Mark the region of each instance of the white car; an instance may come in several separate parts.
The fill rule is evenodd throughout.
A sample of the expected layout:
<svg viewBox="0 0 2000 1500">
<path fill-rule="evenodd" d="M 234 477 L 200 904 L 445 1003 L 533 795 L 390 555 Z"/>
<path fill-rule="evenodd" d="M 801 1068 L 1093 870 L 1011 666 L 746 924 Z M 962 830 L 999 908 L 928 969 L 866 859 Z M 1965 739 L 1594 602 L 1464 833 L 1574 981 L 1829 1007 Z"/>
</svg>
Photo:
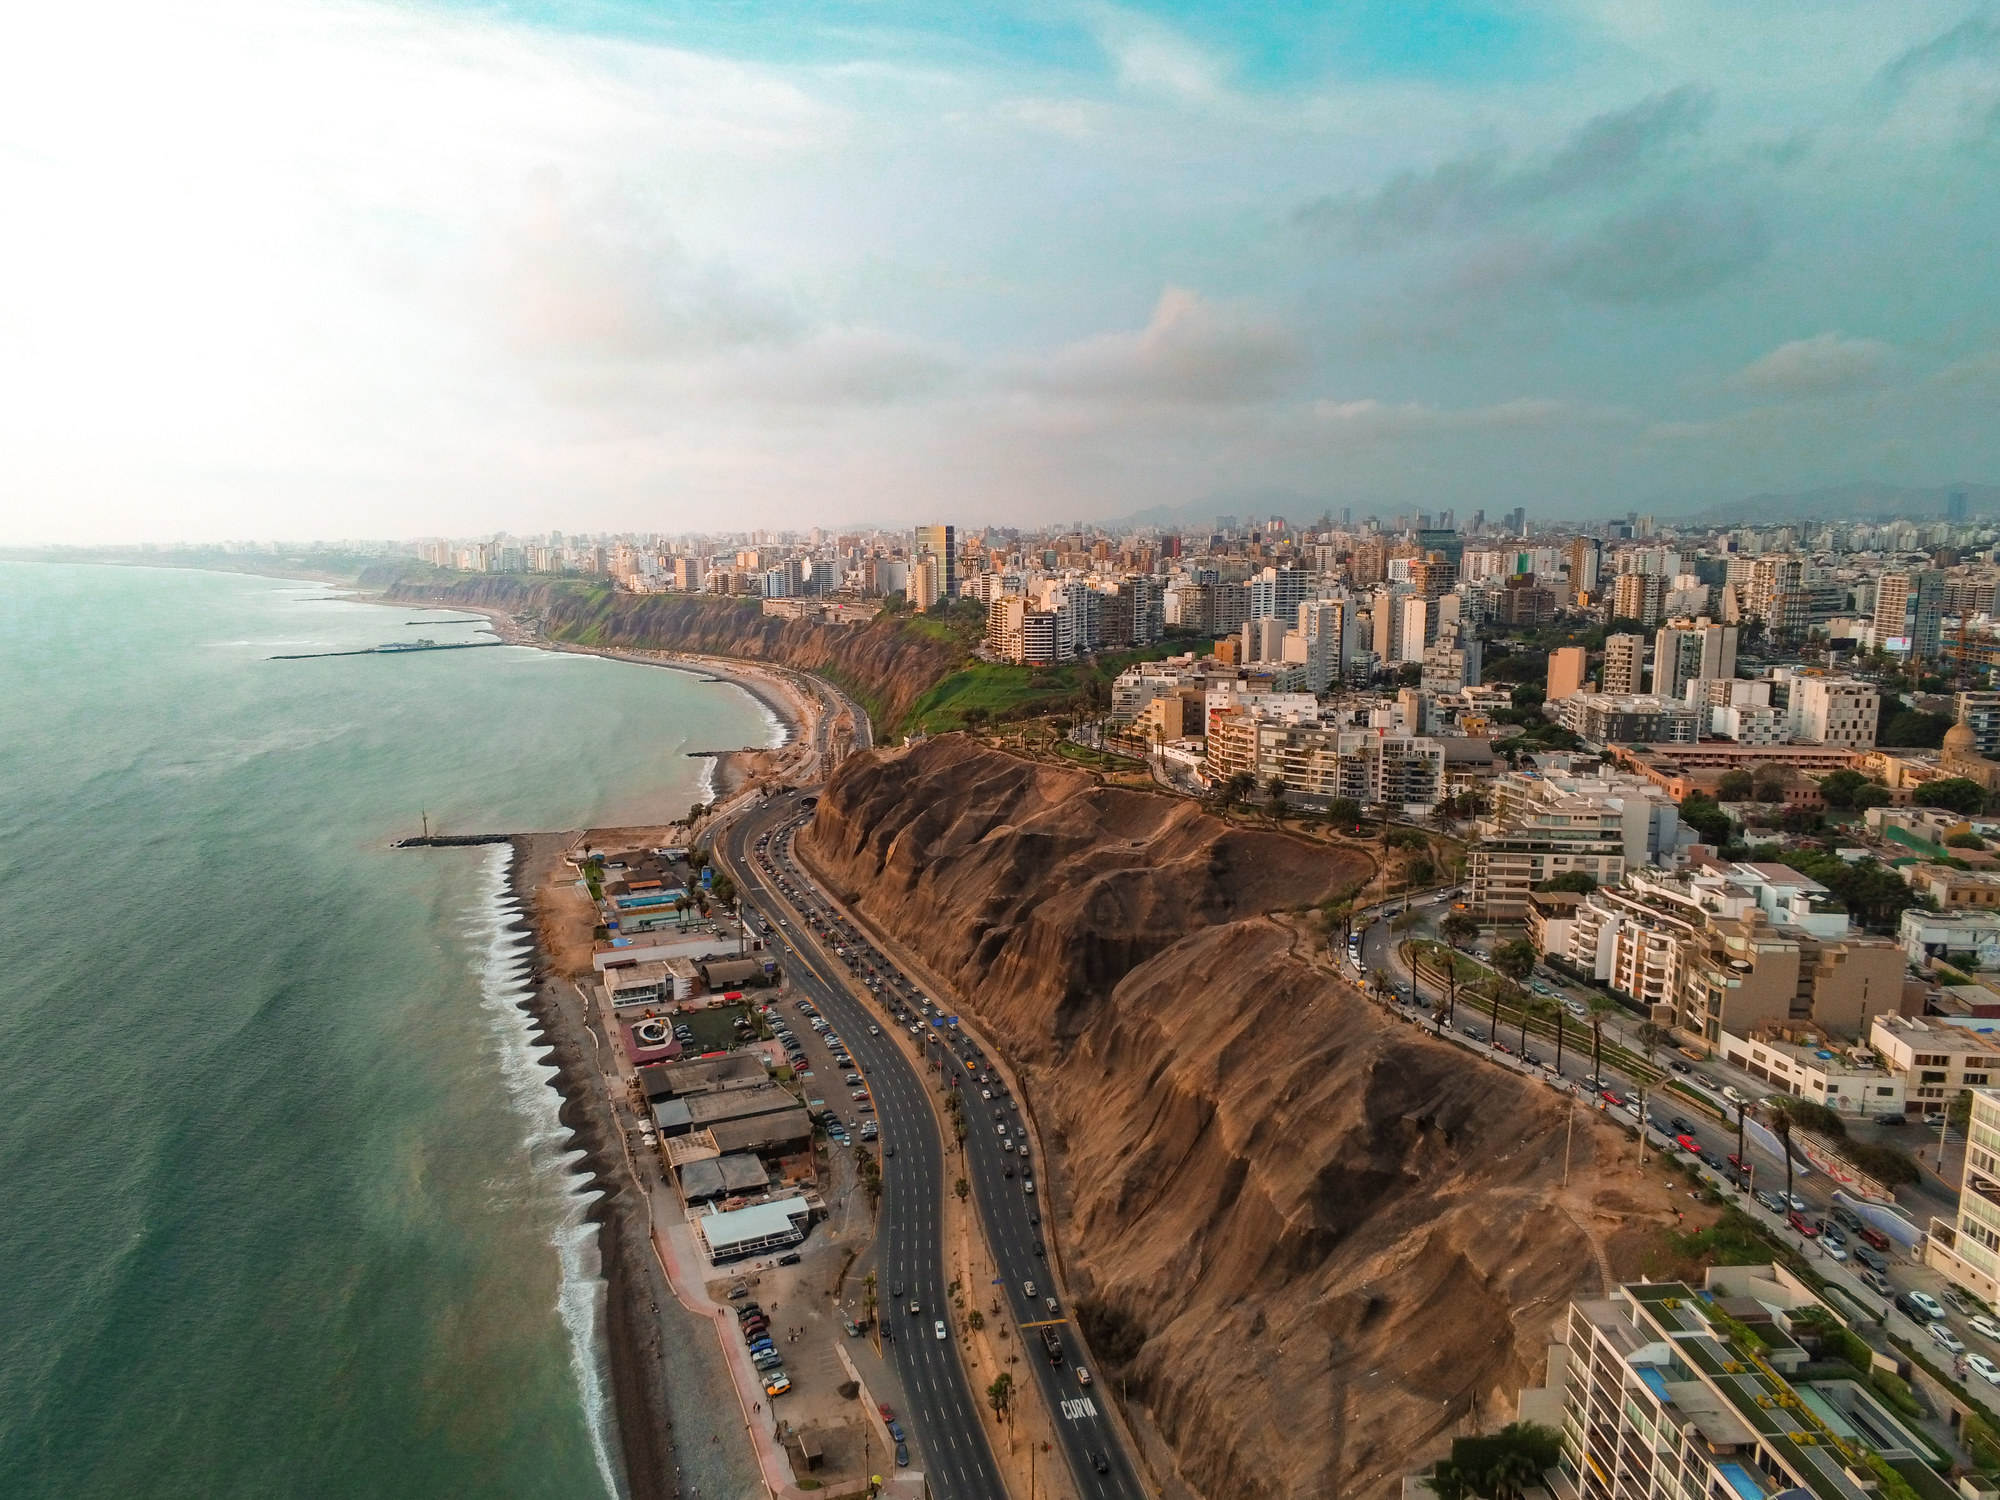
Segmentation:
<svg viewBox="0 0 2000 1500">
<path fill-rule="evenodd" d="M 1964 1345 L 1946 1324 L 1939 1322 L 1930 1325 L 1928 1331 L 1932 1341 L 1945 1350 L 1955 1355 L 1964 1352 Z"/>
<path fill-rule="evenodd" d="M 2000 1341 L 2000 1323 L 1982 1313 L 1969 1319 L 1969 1326 L 1976 1332 L 1987 1338 Z"/>
<path fill-rule="evenodd" d="M 1992 1360 L 1981 1354 L 1968 1355 L 1966 1361 L 1969 1368 L 1982 1379 L 1993 1385 L 2000 1386 L 2000 1368 Z"/>
<path fill-rule="evenodd" d="M 947 1339 L 948 1335 L 946 1325 L 941 1319 L 934 1321 L 934 1330 L 936 1339 L 942 1341 Z"/>
<path fill-rule="evenodd" d="M 1919 1308 L 1931 1323 L 1942 1323 L 1946 1316 L 1945 1308 L 1928 1293 L 1913 1290 L 1907 1294 L 1909 1302 Z"/>
</svg>

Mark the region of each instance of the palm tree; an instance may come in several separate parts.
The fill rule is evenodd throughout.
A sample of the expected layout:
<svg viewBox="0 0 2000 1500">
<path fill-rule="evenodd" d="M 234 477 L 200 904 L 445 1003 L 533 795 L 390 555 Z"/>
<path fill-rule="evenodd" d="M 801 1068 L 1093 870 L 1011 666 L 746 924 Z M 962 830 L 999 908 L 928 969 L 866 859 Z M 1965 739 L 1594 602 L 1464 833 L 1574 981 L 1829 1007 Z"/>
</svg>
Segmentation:
<svg viewBox="0 0 2000 1500">
<path fill-rule="evenodd" d="M 1503 978 L 1496 978 L 1488 983 L 1491 1002 L 1491 1044 L 1497 1047 L 1500 1043 L 1500 1014 L 1503 998 L 1509 1006 L 1519 1006 L 1524 995 L 1518 986 Z M 1526 1018 L 1525 1007 L 1521 1006 L 1523 1033 L 1525 1038 Z"/>
<path fill-rule="evenodd" d="M 1794 1166 L 1790 1148 L 1790 1139 L 1797 1114 L 1793 1100 L 1784 1096 L 1777 1096 L 1765 1102 L 1770 1114 L 1770 1128 L 1779 1139 L 1786 1172 L 1786 1190 L 1787 1208 L 1791 1207 L 1792 1192 L 1794 1183 Z"/>
<path fill-rule="evenodd" d="M 1519 1049 L 1524 1058 L 1527 1050 L 1527 1038 L 1530 1018 L 1545 1019 L 1554 1007 L 1553 1002 L 1536 995 L 1531 995 L 1523 991 L 1518 1002 L 1520 1021 Z"/>
<path fill-rule="evenodd" d="M 1619 1009 L 1615 1002 L 1602 995 L 1592 995 L 1586 1002 L 1587 1019 L 1593 1034 L 1592 1067 L 1592 1076 L 1601 1079 L 1601 1054 L 1603 1027 L 1606 1020 Z"/>
<path fill-rule="evenodd" d="M 1282 776 L 1273 775 L 1267 785 L 1267 805 L 1270 815 L 1274 821 L 1282 821 L 1286 804 L 1286 788 Z"/>
<path fill-rule="evenodd" d="M 1558 1001 L 1549 1001 L 1549 1012 L 1553 1017 L 1556 1035 L 1556 1047 L 1554 1065 L 1556 1073 L 1560 1076 L 1565 1037 L 1565 1007 Z"/>
</svg>

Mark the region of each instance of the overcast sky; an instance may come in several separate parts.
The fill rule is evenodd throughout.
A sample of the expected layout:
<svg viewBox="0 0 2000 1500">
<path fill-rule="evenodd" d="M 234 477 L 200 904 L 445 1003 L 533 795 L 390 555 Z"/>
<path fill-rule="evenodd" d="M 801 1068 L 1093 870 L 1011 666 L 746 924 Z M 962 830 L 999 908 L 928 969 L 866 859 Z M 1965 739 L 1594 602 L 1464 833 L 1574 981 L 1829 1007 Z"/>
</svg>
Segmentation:
<svg viewBox="0 0 2000 1500">
<path fill-rule="evenodd" d="M 1344 0 L 1148 6 L 805 0 L 461 6 L 268 0 L 9 6 L 0 73 L 0 539 L 85 541 L 788 526 L 876 520 L 1033 523 L 1193 502 L 1241 512 L 1436 507 L 1583 514 L 1696 505 L 1858 479 L 1920 485 L 1999 478 L 2000 9 L 1928 0 Z"/>
</svg>

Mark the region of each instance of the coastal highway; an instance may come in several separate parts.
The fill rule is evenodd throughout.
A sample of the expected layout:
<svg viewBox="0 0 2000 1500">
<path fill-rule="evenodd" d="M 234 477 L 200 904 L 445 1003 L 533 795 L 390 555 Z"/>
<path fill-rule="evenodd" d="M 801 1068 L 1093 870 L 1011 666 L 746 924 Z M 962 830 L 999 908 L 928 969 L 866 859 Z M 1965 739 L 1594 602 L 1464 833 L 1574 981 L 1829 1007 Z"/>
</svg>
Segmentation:
<svg viewBox="0 0 2000 1500">
<path fill-rule="evenodd" d="M 790 922 L 778 925 L 785 908 L 759 871 L 753 855 L 758 839 L 798 811 L 797 799 L 788 797 L 743 812 L 716 836 L 712 848 L 747 906 L 762 914 L 795 992 L 809 999 L 834 1027 L 868 1083 L 885 1150 L 878 1250 L 879 1308 L 887 1357 L 894 1363 L 905 1389 L 901 1421 L 914 1440 L 914 1458 L 939 1500 L 1006 1500 L 1006 1492 L 982 1423 L 978 1402 L 953 1339 L 934 1337 L 934 1320 L 952 1323 L 943 1258 L 942 1195 L 945 1189 L 944 1147 L 923 1083 L 892 1037 L 869 1032 L 876 1023 L 835 975 L 827 956 L 808 940 L 792 943 Z M 814 1093 L 851 1124 L 862 1118 L 838 1075 L 814 1079 Z"/>
<path fill-rule="evenodd" d="M 1041 1226 L 1041 1195 L 1027 1188 L 1038 1176 L 1036 1160 L 1021 1151 L 1028 1137 L 1019 1105 L 963 1033 L 927 1018 L 918 988 L 841 916 L 792 858 L 788 840 L 808 812 L 788 797 L 734 833 L 731 852 L 767 913 L 775 905 L 792 915 L 773 935 L 825 975 L 847 960 L 828 951 L 837 944 L 874 989 L 882 1014 L 864 1005 L 842 984 L 838 999 L 821 1006 L 845 1037 L 870 1048 L 853 1054 L 867 1069 L 883 1119 L 884 1143 L 900 1144 L 890 1110 L 902 1111 L 902 1099 L 883 1097 L 891 1075 L 874 1071 L 873 1048 L 882 1047 L 896 1060 L 897 1095 L 910 1070 L 903 1053 L 868 1028 L 901 1024 L 922 1036 L 926 1063 L 958 1084 L 967 1128 L 965 1172 L 973 1187 L 1001 1284 L 966 1288 L 969 1304 L 991 1315 L 1006 1310 L 1021 1341 L 1016 1386 L 1031 1374 L 1049 1412 L 1078 1495 L 1094 1500 L 1141 1500 L 1147 1493 L 1103 1403 L 1109 1399 L 1094 1378 L 1087 1386 L 1078 1367 L 1083 1351 L 1066 1306 L 1057 1296 Z M 756 860 L 756 841 L 769 833 L 763 855 L 788 890 L 773 890 Z M 903 1273 L 891 1215 L 891 1244 L 883 1272 L 893 1280 Z M 1042 1330 L 1051 1330 L 1064 1349 L 1060 1365 L 1046 1357 Z M 819 924 L 823 937 L 794 925 L 799 914 Z M 914 1106 L 929 1113 L 919 1094 Z"/>
</svg>

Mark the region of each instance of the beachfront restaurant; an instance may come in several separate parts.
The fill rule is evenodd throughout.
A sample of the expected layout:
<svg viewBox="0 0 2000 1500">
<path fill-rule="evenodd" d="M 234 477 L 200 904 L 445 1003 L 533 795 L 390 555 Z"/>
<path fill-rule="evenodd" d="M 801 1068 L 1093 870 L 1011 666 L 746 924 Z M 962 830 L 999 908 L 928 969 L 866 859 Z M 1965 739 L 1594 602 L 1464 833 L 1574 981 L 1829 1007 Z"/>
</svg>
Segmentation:
<svg viewBox="0 0 2000 1500">
<path fill-rule="evenodd" d="M 811 1208 L 804 1198 L 792 1198 L 726 1211 L 716 1211 L 692 1216 L 690 1222 L 702 1241 L 713 1265 L 799 1244 L 804 1238 L 811 1221 Z"/>
</svg>

